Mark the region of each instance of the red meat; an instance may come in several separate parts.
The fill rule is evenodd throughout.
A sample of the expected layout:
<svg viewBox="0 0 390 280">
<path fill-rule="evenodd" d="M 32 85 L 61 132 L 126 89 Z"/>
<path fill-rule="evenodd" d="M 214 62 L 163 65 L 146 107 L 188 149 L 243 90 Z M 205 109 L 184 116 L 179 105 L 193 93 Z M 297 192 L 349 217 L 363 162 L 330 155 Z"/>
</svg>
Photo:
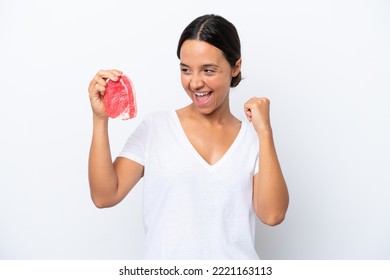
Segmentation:
<svg viewBox="0 0 390 280">
<path fill-rule="evenodd" d="M 104 98 L 104 102 L 107 113 L 109 117 L 114 118 L 120 117 L 120 119 L 125 120 L 130 119 L 136 117 L 137 111 L 135 92 L 133 85 L 130 79 L 127 76 L 123 75 L 116 81 L 108 80 L 105 91 Z"/>
</svg>

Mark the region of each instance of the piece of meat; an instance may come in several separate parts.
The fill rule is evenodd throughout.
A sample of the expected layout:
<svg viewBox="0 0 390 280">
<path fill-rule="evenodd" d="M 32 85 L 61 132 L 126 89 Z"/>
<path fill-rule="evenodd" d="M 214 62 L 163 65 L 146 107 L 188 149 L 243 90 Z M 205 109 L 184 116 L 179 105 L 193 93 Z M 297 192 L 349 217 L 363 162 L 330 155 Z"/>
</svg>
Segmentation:
<svg viewBox="0 0 390 280">
<path fill-rule="evenodd" d="M 118 117 L 123 120 L 127 120 L 136 117 L 137 111 L 135 92 L 133 85 L 130 79 L 126 75 L 122 75 L 117 81 L 108 80 L 105 91 L 104 98 L 103 98 L 106 110 L 108 116 L 112 118 L 116 118 Z"/>
</svg>

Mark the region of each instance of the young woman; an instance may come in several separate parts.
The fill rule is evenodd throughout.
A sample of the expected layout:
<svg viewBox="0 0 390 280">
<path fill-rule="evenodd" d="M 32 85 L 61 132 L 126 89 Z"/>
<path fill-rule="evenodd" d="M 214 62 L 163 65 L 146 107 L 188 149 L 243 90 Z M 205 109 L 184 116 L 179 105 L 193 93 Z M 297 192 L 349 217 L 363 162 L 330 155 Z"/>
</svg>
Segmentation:
<svg viewBox="0 0 390 280">
<path fill-rule="evenodd" d="M 249 122 L 240 121 L 231 113 L 229 105 L 229 90 L 241 82 L 241 60 L 240 41 L 235 26 L 222 17 L 215 15 L 205 15 L 196 19 L 185 28 L 179 41 L 177 52 L 180 63 L 182 86 L 192 102 L 188 106 L 174 111 L 150 113 L 131 135 L 118 157 L 112 163 L 108 133 L 108 119 L 102 99 L 107 79 L 117 80 L 123 72 L 116 70 L 99 71 L 89 84 L 89 93 L 93 114 L 93 135 L 89 160 L 89 178 L 92 200 L 98 208 L 115 206 L 126 196 L 143 176 L 144 193 L 145 259 L 257 259 L 254 243 L 255 215 L 264 223 L 273 226 L 282 222 L 288 207 L 288 191 L 275 150 L 269 113 L 270 101 L 264 97 L 253 97 L 244 104 L 244 109 Z"/>
</svg>

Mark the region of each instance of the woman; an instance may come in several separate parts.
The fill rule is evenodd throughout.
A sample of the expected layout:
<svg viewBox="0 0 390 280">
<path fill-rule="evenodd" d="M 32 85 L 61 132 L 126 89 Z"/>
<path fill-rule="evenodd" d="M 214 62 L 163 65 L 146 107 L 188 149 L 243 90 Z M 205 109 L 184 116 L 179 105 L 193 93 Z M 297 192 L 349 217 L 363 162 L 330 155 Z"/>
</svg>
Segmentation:
<svg viewBox="0 0 390 280">
<path fill-rule="evenodd" d="M 89 177 L 92 200 L 98 208 L 114 206 L 124 198 L 143 176 L 144 183 L 145 259 L 258 259 L 254 246 L 255 215 L 267 225 L 277 225 L 283 221 L 288 205 L 288 192 L 274 146 L 269 114 L 269 99 L 253 97 L 243 105 L 249 122 L 241 122 L 230 112 L 229 99 L 230 87 L 236 87 L 241 81 L 241 60 L 240 41 L 235 26 L 221 16 L 205 15 L 194 20 L 184 30 L 179 41 L 177 52 L 180 63 L 182 85 L 191 100 L 190 105 L 172 112 L 155 112 L 146 117 L 129 138 L 122 151 L 112 164 L 108 133 L 108 120 L 102 100 L 107 79 L 117 80 L 122 74 L 119 70 L 99 71 L 89 85 L 89 93 L 93 114 L 93 134 L 89 162 Z"/>
</svg>

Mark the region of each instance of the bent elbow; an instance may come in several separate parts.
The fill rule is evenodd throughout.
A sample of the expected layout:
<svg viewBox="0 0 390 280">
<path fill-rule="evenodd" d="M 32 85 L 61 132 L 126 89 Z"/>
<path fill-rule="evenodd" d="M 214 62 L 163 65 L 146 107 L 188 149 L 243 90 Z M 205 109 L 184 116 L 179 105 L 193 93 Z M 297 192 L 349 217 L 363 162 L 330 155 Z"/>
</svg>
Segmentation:
<svg viewBox="0 0 390 280">
<path fill-rule="evenodd" d="M 276 226 L 280 224 L 284 221 L 285 217 L 284 214 L 283 216 L 279 216 L 272 218 L 268 218 L 267 220 L 263 221 L 263 223 L 269 226 Z"/>
<path fill-rule="evenodd" d="M 271 215 L 263 216 L 259 216 L 260 221 L 264 224 L 270 226 L 276 226 L 280 224 L 284 221 L 285 217 L 285 213 L 280 213 Z"/>
<path fill-rule="evenodd" d="M 103 203 L 101 201 L 97 201 L 93 200 L 93 202 L 96 208 L 101 209 L 108 208 L 108 206 L 107 206 Z"/>
<path fill-rule="evenodd" d="M 105 199 L 103 198 L 98 198 L 93 196 L 91 197 L 93 204 L 94 204 L 96 208 L 101 209 L 108 208 L 114 206 L 114 204 L 110 203 Z"/>
</svg>

